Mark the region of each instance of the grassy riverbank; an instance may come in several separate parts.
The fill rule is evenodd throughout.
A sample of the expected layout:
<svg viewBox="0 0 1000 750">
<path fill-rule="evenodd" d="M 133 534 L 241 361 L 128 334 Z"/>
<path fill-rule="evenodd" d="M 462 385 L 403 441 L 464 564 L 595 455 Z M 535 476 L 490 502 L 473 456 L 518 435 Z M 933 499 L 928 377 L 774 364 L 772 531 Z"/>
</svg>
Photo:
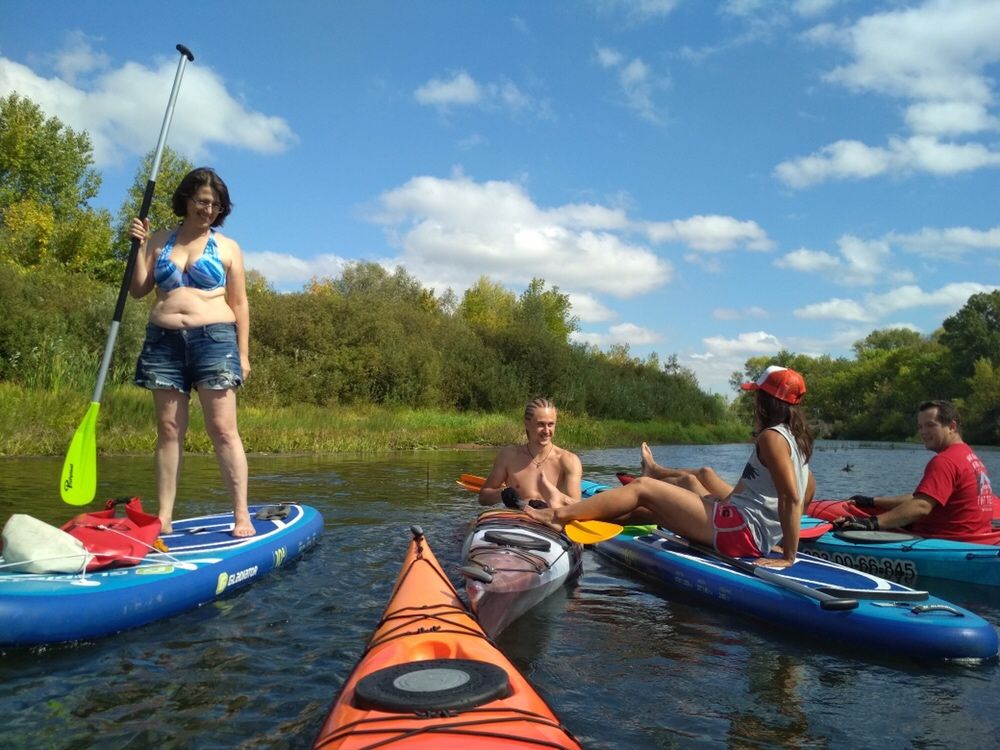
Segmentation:
<svg viewBox="0 0 1000 750">
<path fill-rule="evenodd" d="M 449 448 L 462 445 L 495 446 L 523 440 L 521 413 L 488 414 L 419 409 L 357 406 L 330 408 L 299 405 L 276 408 L 241 406 L 239 415 L 241 436 L 249 453 L 332 453 Z M 70 390 L 35 390 L 0 382 L 0 456 L 63 455 L 88 406 L 90 395 Z M 703 444 L 745 441 L 749 428 L 734 421 L 713 425 L 685 425 L 666 421 L 632 422 L 597 419 L 561 412 L 557 439 L 560 445 L 576 450 L 595 447 L 636 446 L 641 442 Z M 108 387 L 103 396 L 97 431 L 99 452 L 106 454 L 148 453 L 154 449 L 155 432 L 152 402 L 147 393 L 130 386 Z M 201 409 L 193 405 L 186 449 L 192 452 L 211 452 L 211 445 L 204 431 Z"/>
</svg>

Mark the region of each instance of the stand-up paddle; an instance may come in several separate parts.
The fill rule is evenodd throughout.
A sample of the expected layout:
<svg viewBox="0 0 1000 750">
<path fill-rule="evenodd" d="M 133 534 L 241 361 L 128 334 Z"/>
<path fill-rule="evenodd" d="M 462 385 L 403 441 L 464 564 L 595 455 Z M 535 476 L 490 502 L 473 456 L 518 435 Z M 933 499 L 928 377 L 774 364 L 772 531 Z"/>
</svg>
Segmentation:
<svg viewBox="0 0 1000 750">
<path fill-rule="evenodd" d="M 105 382 L 124 309 L 129 285 L 138 253 L 139 241 L 133 238 L 117 300 L 113 318 L 110 326 L 96 383 L 89 408 L 73 437 L 65 459 L 60 482 L 61 500 L 72 505 L 84 505 L 92 501 L 96 493 L 96 425 Z M 155 189 L 155 183 L 175 104 L 186 63 L 195 58 L 186 46 L 179 44 L 175 47 L 180 54 L 178 65 L 151 167 L 139 214 L 141 220 L 147 217 Z"/>
</svg>

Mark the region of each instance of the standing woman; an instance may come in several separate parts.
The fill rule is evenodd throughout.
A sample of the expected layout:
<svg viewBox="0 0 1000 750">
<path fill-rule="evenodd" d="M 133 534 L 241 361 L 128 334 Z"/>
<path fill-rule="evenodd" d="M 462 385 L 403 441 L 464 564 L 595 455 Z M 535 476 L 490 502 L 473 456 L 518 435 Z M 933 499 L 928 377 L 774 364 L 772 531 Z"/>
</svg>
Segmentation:
<svg viewBox="0 0 1000 750">
<path fill-rule="evenodd" d="M 247 495 L 248 470 L 244 448 L 237 428 L 236 390 L 249 374 L 249 313 L 242 253 L 236 241 L 216 231 L 233 209 L 225 182 L 211 168 L 198 168 L 185 175 L 174 193 L 171 204 L 175 215 L 183 219 L 177 228 L 150 233 L 149 220 L 134 219 L 129 233 L 141 244 L 130 287 L 131 296 L 142 298 L 155 288 L 156 298 L 151 310 L 143 347 L 136 366 L 135 383 L 152 391 L 157 421 L 156 476 L 159 515 L 164 533 L 170 532 L 189 413 L 190 389 L 197 389 L 206 425 L 234 511 L 233 536 L 244 537 L 255 534 L 249 515 Z"/>
<path fill-rule="evenodd" d="M 734 557 L 757 557 L 757 564 L 784 568 L 795 562 L 799 539 L 801 515 L 814 493 L 814 480 L 808 465 L 814 440 L 798 405 L 806 391 L 803 377 L 793 370 L 771 365 L 755 382 L 743 384 L 745 390 L 754 390 L 754 445 L 738 483 L 723 499 L 649 476 L 640 477 L 626 485 L 600 493 L 574 505 L 538 510 L 529 507 L 524 510 L 534 518 L 559 528 L 574 520 L 616 520 L 658 524 L 693 541 L 714 546 L 719 552 Z M 540 476 L 541 496 L 548 501 L 558 490 Z M 783 552 L 780 559 L 766 558 L 767 552 L 780 543 Z"/>
</svg>

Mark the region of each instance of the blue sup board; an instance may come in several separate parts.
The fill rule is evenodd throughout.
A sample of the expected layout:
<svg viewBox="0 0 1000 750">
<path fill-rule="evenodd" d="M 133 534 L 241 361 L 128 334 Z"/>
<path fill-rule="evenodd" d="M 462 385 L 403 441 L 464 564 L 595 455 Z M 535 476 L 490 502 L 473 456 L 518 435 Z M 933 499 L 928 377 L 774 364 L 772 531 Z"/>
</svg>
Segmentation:
<svg viewBox="0 0 1000 750">
<path fill-rule="evenodd" d="M 250 507 L 257 535 L 243 538 L 232 537 L 233 513 L 212 515 L 173 521 L 173 533 L 161 535 L 168 552 L 151 552 L 135 566 L 108 568 L 88 573 L 16 573 L 0 566 L 0 647 L 29 646 L 95 638 L 143 625 L 202 605 L 248 586 L 271 571 L 289 563 L 318 542 L 323 530 L 322 516 L 315 508 L 295 504 Z"/>
<path fill-rule="evenodd" d="M 908 583 L 923 577 L 1000 587 L 1000 546 L 940 539 L 922 538 L 907 533 L 872 531 L 834 531 L 813 540 L 802 540 L 804 544 L 813 555 L 861 570 Z"/>
<path fill-rule="evenodd" d="M 654 582 L 710 601 L 720 607 L 827 641 L 849 642 L 854 647 L 861 645 L 884 654 L 928 660 L 985 660 L 998 653 L 998 636 L 994 627 L 976 614 L 924 592 L 800 552 L 796 564 L 786 569 L 760 568 L 749 558 L 729 558 L 669 533 L 649 527 L 626 527 L 625 533 L 593 547 L 599 555 Z"/>
</svg>

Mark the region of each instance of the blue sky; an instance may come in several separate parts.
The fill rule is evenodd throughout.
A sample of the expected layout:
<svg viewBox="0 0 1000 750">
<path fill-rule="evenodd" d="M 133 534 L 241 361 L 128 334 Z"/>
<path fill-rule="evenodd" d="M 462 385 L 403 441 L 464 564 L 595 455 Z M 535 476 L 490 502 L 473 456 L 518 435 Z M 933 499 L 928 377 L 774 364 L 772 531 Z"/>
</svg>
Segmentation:
<svg viewBox="0 0 1000 750">
<path fill-rule="evenodd" d="M 872 2 L 857 0 L 641 0 L 390 2 L 91 2 L 5 0 L 0 36 L 0 97 L 17 90 L 72 127 L 90 132 L 103 185 L 96 205 L 118 212 L 142 156 L 154 147 L 177 63 L 176 43 L 191 49 L 168 144 L 196 163 L 214 166 L 228 183 L 236 206 L 224 229 L 240 242 L 249 263 L 281 290 L 297 290 L 312 277 L 338 276 L 344 263 L 362 259 L 405 268 L 428 287 L 460 293 L 484 274 L 519 294 L 535 276 L 569 294 L 580 323 L 579 339 L 602 347 L 627 343 L 635 356 L 676 354 L 707 389 L 728 394 L 727 379 L 747 358 L 780 350 L 850 357 L 852 344 L 875 329 L 902 325 L 928 334 L 974 294 L 1000 286 L 1000 113 L 997 102 L 1000 49 L 1000 4 L 995 0 Z"/>
</svg>

